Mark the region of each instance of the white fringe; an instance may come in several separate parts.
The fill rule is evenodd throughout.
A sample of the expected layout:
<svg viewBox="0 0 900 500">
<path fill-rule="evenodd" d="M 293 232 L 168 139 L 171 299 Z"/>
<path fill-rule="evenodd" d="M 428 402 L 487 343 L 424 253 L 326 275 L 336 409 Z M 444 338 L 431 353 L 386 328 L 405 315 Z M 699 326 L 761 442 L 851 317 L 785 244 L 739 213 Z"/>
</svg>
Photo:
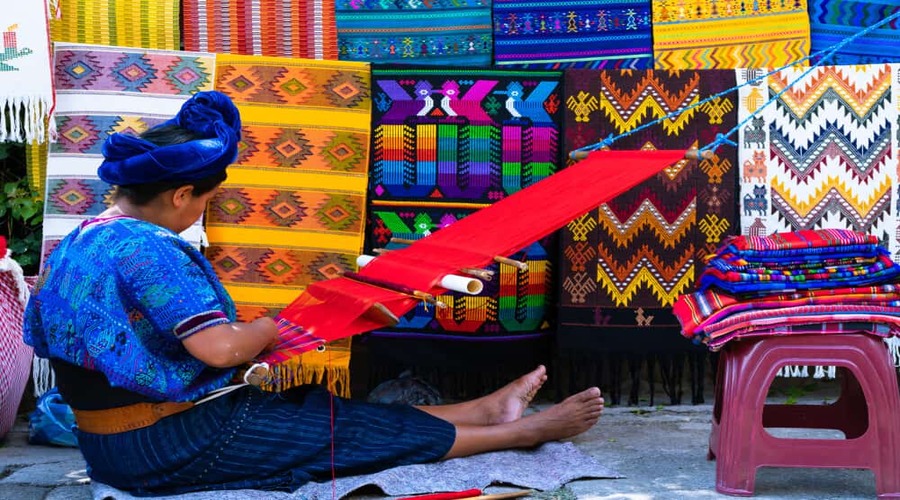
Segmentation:
<svg viewBox="0 0 900 500">
<path fill-rule="evenodd" d="M 813 377 L 817 379 L 824 379 L 822 378 L 831 379 L 835 379 L 837 372 L 837 366 L 815 366 Z"/>
<path fill-rule="evenodd" d="M 55 119 L 48 119 L 52 108 L 52 96 L 34 95 L 0 97 L 0 142 L 45 142 L 56 139 Z"/>
<path fill-rule="evenodd" d="M 891 336 L 893 337 L 886 338 L 885 341 L 894 364 L 894 366 L 900 368 L 900 337 L 896 336 Z"/>
<path fill-rule="evenodd" d="M 24 274 L 22 269 L 18 262 L 13 259 L 11 255 L 11 251 L 7 248 L 6 255 L 0 261 L 0 272 L 10 272 L 14 279 L 18 290 L 18 298 L 23 308 L 27 305 L 30 295 L 28 286 L 24 279 Z"/>
<path fill-rule="evenodd" d="M 781 367 L 776 375 L 777 376 L 789 378 L 796 377 L 808 377 L 809 373 L 808 366 L 803 365 L 803 366 L 786 365 Z"/>
<path fill-rule="evenodd" d="M 884 339 L 894 365 L 896 368 L 900 368 L 900 337 L 895 336 Z M 805 366 L 783 366 L 778 372 L 776 376 L 789 378 L 792 377 L 805 377 L 809 376 L 808 371 Z M 837 370 L 835 366 L 814 366 L 813 378 L 821 379 L 822 378 L 832 379 L 836 377 Z"/>
<path fill-rule="evenodd" d="M 55 385 L 55 375 L 50 366 L 49 360 L 34 356 L 32 362 L 32 376 L 35 396 L 39 397 Z M 7 255 L 2 259 L 0 259 L 0 272 L 10 272 L 14 279 L 18 288 L 18 298 L 21 303 L 23 308 L 27 305 L 30 295 L 29 287 L 24 279 L 24 274 L 20 265 L 11 257 L 11 253 L 7 248 Z"/>
</svg>

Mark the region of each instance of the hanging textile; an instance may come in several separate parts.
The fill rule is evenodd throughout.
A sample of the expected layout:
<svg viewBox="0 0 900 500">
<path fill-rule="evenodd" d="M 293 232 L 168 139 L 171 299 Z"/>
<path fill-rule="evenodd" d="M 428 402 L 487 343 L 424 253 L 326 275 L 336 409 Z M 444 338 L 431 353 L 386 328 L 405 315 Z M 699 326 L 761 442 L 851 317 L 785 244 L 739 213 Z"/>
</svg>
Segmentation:
<svg viewBox="0 0 900 500">
<path fill-rule="evenodd" d="M 618 69 L 622 68 L 643 69 L 653 67 L 653 51 L 651 35 L 651 0 L 598 0 L 576 3 L 560 0 L 543 0 L 532 2 L 523 2 L 516 0 L 493 0 L 494 61 L 497 66 L 544 69 L 585 68 Z"/>
<path fill-rule="evenodd" d="M 679 337 L 680 327 L 670 308 L 677 296 L 690 290 L 705 255 L 714 250 L 722 238 L 737 231 L 733 194 L 736 181 L 735 150 L 723 145 L 712 160 L 685 160 L 571 222 L 561 231 L 559 321 L 557 341 L 564 356 L 575 358 L 592 353 L 618 353 L 633 360 L 631 404 L 636 403 L 641 358 L 650 363 L 656 354 L 663 353 L 676 371 L 692 346 Z M 612 149 L 669 149 L 702 146 L 736 125 L 737 112 L 733 93 L 688 110 L 689 106 L 735 85 L 734 71 L 662 71 L 566 70 L 565 151 L 593 144 L 608 136 L 625 133 L 675 111 L 682 111 L 674 117 L 613 142 Z M 614 385 L 621 356 L 608 359 Z M 614 386 L 610 398 L 614 401 L 619 397 Z M 677 381 L 681 372 L 674 372 L 671 379 Z M 653 365 L 645 366 L 652 378 Z"/>
<path fill-rule="evenodd" d="M 370 189 L 368 247 L 393 249 L 404 245 L 389 244 L 391 238 L 416 240 L 469 216 L 473 212 L 554 174 L 559 159 L 560 95 L 560 73 L 475 70 L 380 70 L 373 71 L 375 105 L 373 155 Z M 450 307 L 441 310 L 422 303 L 397 324 L 397 331 L 485 335 L 505 335 L 546 330 L 551 264 L 549 255 L 555 252 L 552 239 L 532 243 L 512 258 L 528 262 L 526 272 L 509 265 L 491 265 L 496 275 L 477 296 L 451 292 L 438 298 Z"/>
<path fill-rule="evenodd" d="M 894 260 L 900 258 L 897 197 L 900 193 L 898 153 L 900 149 L 900 118 L 898 114 L 900 87 L 900 63 L 818 67 L 800 79 L 803 69 L 786 69 L 740 89 L 740 118 L 753 117 L 740 131 L 739 158 L 742 172 L 739 193 L 742 233 L 751 236 L 765 236 L 773 233 L 808 229 L 841 228 L 875 235 Z M 751 80 L 759 73 L 752 71 L 738 71 L 739 82 Z M 760 109 L 760 105 L 792 84 L 773 104 Z M 889 340 L 898 359 L 900 343 L 894 338 Z"/>
<path fill-rule="evenodd" d="M 274 56 L 314 59 L 337 59 L 337 41 L 334 0 L 268 0 L 264 1 L 242 0 L 183 0 L 182 11 L 185 50 L 207 51 L 219 53 Z"/>
<path fill-rule="evenodd" d="M 838 45 L 867 27 L 875 24 L 900 10 L 900 3 L 894 0 L 808 0 L 811 26 L 811 52 L 815 53 Z M 859 38 L 845 45 L 824 63 L 831 65 L 879 63 L 896 61 L 898 49 L 900 45 L 900 21 L 894 21 Z"/>
<path fill-rule="evenodd" d="M 655 69 L 722 69 L 780 67 L 800 60 L 810 54 L 810 22 L 807 11 L 807 0 L 794 0 L 787 2 L 691 0 L 661 0 L 653 3 L 653 44 Z"/>
<path fill-rule="evenodd" d="M 130 48 L 56 43 L 55 49 L 55 84 L 57 91 L 56 125 L 59 133 L 58 140 L 51 145 L 48 160 L 44 211 L 42 256 L 46 257 L 65 235 L 86 219 L 100 214 L 111 202 L 112 187 L 97 177 L 97 169 L 102 160 L 101 146 L 110 133 L 139 133 L 174 116 L 184 101 L 197 91 L 212 89 L 215 60 L 211 54 L 147 50 Z M 199 221 L 181 235 L 198 247 L 202 236 L 202 225 Z"/>
<path fill-rule="evenodd" d="M 338 57 L 342 60 L 378 63 L 392 63 L 437 65 L 449 67 L 468 66 L 488 66 L 491 62 L 492 47 L 491 8 L 490 0 L 475 0 L 464 2 L 449 0 L 422 1 L 418 0 L 364 1 L 356 0 L 336 0 L 336 21 L 338 41 Z"/>
<path fill-rule="evenodd" d="M 355 259 L 362 252 L 371 110 L 369 65 L 358 63 L 219 54 L 215 88 L 231 97 L 241 112 L 243 127 L 238 159 L 229 169 L 228 179 L 211 202 L 207 214 L 207 229 L 210 245 L 206 256 L 236 303 L 241 321 L 275 315 L 298 296 L 310 283 L 355 270 Z M 303 383 L 326 381 L 333 392 L 349 396 L 349 338 L 329 345 L 324 353 L 304 353 L 295 376 Z"/>
<path fill-rule="evenodd" d="M 53 42 L 63 42 L 113 46 L 136 47 L 148 49 L 179 50 L 180 46 L 178 0 L 52 0 L 50 8 L 50 33 Z M 35 191 L 43 193 L 46 187 L 45 183 L 47 167 L 48 144 L 43 141 L 36 141 L 28 144 L 26 151 L 26 164 L 30 183 Z M 40 3 L 31 0 L 20 3 Z"/>
<path fill-rule="evenodd" d="M 26 143 L 26 152 L 25 156 L 26 162 L 26 178 L 33 192 L 37 195 L 38 199 L 42 199 L 45 192 L 46 184 L 46 162 L 49 149 L 49 143 L 44 141 L 33 141 Z"/>
<path fill-rule="evenodd" d="M 739 160 L 742 168 L 740 195 L 742 232 L 751 236 L 765 236 L 777 232 L 823 228 L 845 228 L 877 236 L 895 258 L 900 257 L 900 237 L 897 233 L 897 209 L 894 197 L 898 191 L 898 109 L 897 90 L 899 65 L 878 64 L 865 66 L 824 66 L 799 79 L 802 69 L 786 69 L 740 89 L 740 117 L 753 117 L 740 131 Z M 791 88 L 769 105 L 759 110 L 762 102 L 792 84 Z M 739 71 L 739 82 L 745 82 L 758 74 L 753 71 Z"/>
<path fill-rule="evenodd" d="M 51 18 L 51 37 L 54 42 L 67 42 L 169 50 L 180 50 L 180 30 L 179 0 L 58 0 L 58 15 Z"/>
<path fill-rule="evenodd" d="M 45 141 L 52 130 L 47 121 L 53 107 L 53 98 L 46 4 L 42 2 L 13 2 L 3 7 L 3 12 L 0 16 L 0 41 L 2 48 L 0 55 L 0 142 Z"/>
</svg>

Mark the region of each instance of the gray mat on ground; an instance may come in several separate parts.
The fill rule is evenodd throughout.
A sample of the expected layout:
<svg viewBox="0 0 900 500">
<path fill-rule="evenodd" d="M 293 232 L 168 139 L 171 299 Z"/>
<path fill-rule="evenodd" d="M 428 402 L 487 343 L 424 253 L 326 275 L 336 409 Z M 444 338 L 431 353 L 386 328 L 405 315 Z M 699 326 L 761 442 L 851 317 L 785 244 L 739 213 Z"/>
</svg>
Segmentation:
<svg viewBox="0 0 900 500">
<path fill-rule="evenodd" d="M 372 474 L 339 478 L 333 482 L 309 483 L 292 493 L 243 490 L 201 492 L 165 497 L 183 500 L 240 500 L 261 498 L 272 499 L 300 499 L 317 500 L 332 499 L 334 491 L 340 499 L 364 487 L 375 486 L 390 497 L 472 489 L 484 489 L 491 485 L 507 485 L 544 491 L 556 489 L 573 480 L 591 478 L 618 478 L 622 476 L 605 467 L 570 443 L 552 442 L 531 450 L 515 450 L 494 452 L 429 464 L 401 466 Z M 92 486 L 94 500 L 130 500 L 138 498 L 111 487 L 95 482 Z"/>
</svg>

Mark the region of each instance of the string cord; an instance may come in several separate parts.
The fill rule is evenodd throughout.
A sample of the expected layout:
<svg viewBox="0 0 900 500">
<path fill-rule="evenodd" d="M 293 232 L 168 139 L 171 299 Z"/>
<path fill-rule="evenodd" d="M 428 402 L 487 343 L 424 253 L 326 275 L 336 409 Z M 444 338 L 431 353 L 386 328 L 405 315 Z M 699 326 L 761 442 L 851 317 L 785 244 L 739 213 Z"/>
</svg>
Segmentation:
<svg viewBox="0 0 900 500">
<path fill-rule="evenodd" d="M 724 134 L 717 134 L 716 139 L 708 145 L 700 148 L 700 152 L 709 150 L 713 152 L 723 144 L 738 145 L 728 138 L 748 122 L 761 110 L 776 100 L 800 80 L 825 62 L 841 49 L 855 40 L 888 23 L 900 18 L 900 9 L 889 16 L 834 45 L 811 54 L 791 63 L 775 69 L 751 79 L 744 83 L 717 93 L 681 109 L 669 113 L 626 132 L 615 135 L 611 134 L 606 138 L 596 143 L 571 151 L 569 155 L 572 160 L 576 159 L 577 153 L 595 151 L 610 146 L 613 142 L 659 124 L 664 121 L 681 115 L 686 112 L 727 95 L 749 85 L 754 85 L 766 78 L 783 70 L 800 64 L 808 60 L 820 58 L 802 74 L 734 127 Z"/>
<path fill-rule="evenodd" d="M 336 477 L 335 454 L 335 420 L 334 399 L 336 396 L 329 391 L 330 413 L 331 446 L 331 462 L 332 488 L 332 499 L 337 500 Z M 327 349 L 327 366 L 331 369 L 332 363 L 331 350 Z M 326 370 L 326 373 L 330 373 L 332 370 Z"/>
</svg>

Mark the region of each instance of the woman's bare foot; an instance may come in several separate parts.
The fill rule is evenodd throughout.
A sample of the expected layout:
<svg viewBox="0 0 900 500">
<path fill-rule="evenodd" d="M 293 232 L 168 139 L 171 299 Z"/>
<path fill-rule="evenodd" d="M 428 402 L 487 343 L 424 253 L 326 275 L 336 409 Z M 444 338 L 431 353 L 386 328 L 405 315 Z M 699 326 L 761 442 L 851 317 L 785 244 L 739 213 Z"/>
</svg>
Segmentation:
<svg viewBox="0 0 900 500">
<path fill-rule="evenodd" d="M 546 368 L 541 364 L 535 370 L 520 377 L 512 382 L 490 394 L 473 400 L 448 405 L 430 406 L 419 406 L 418 408 L 455 425 L 466 425 L 489 426 L 509 423 L 519 420 L 539 390 L 547 379 Z"/>
<path fill-rule="evenodd" d="M 522 376 L 494 392 L 484 397 L 480 403 L 485 412 L 485 424 L 492 425 L 511 422 L 520 419 L 538 391 L 547 379 L 546 368 L 540 364 L 536 369 Z"/>
<path fill-rule="evenodd" d="M 599 388 L 593 387 L 569 397 L 563 401 L 543 411 L 526 416 L 517 422 L 521 427 L 526 446 L 534 446 L 545 442 L 568 438 L 583 433 L 596 424 L 604 408 L 604 401 Z"/>
</svg>

